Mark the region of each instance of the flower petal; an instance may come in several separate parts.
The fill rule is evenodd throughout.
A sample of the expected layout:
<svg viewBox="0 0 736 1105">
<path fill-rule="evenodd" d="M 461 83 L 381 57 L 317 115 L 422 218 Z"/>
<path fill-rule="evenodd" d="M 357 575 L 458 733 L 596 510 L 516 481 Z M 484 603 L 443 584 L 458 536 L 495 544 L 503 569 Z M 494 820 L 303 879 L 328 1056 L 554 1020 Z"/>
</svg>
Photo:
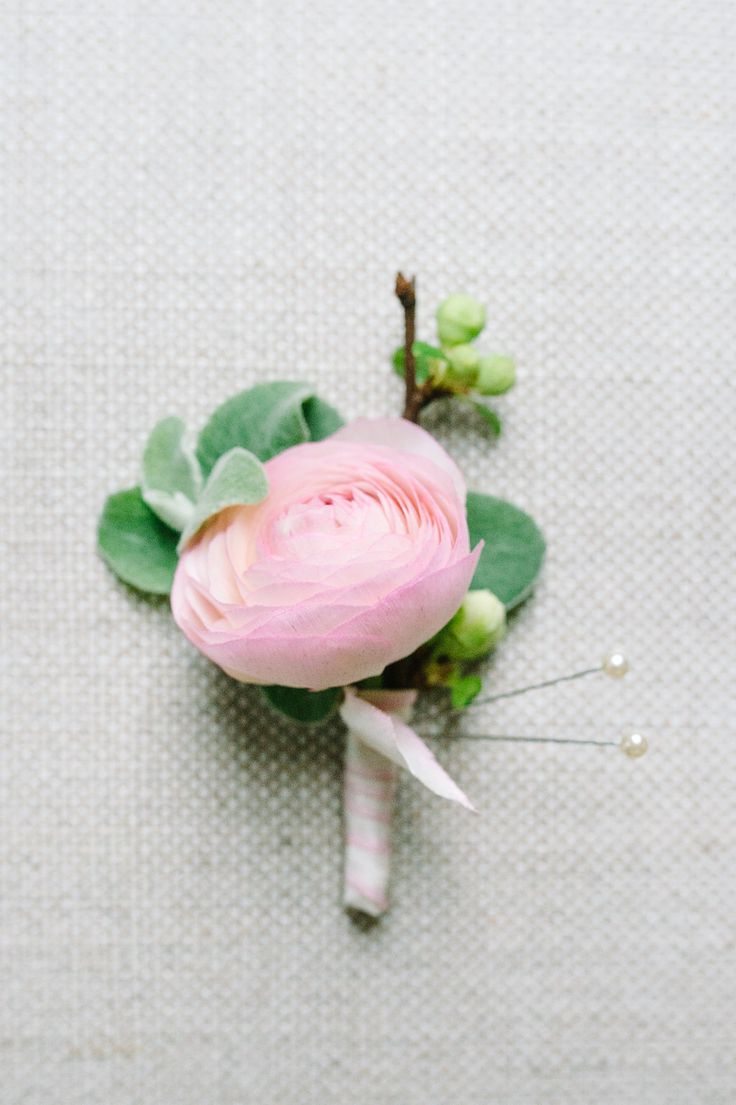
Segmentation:
<svg viewBox="0 0 736 1105">
<path fill-rule="evenodd" d="M 451 476 L 458 495 L 463 503 L 466 493 L 466 484 L 461 471 L 446 451 L 433 436 L 419 426 L 403 418 L 373 419 L 359 418 L 343 427 L 327 440 L 332 441 L 339 440 L 379 445 L 425 457 Z"/>
</svg>

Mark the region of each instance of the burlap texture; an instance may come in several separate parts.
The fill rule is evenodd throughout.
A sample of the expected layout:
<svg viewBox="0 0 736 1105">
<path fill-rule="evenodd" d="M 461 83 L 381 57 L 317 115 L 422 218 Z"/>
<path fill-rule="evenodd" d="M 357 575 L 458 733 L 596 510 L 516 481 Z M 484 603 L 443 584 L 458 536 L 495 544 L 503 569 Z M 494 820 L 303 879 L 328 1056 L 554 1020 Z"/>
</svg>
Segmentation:
<svg viewBox="0 0 736 1105">
<path fill-rule="evenodd" d="M 2 7 L 2 336 L 3 578 L 0 790 L 0 1101 L 12 1105 L 728 1105 L 736 1098 L 733 1034 L 735 961 L 733 654 L 734 211 L 735 9 L 719 0 L 376 2 L 6 0 Z M 504 401 L 505 437 L 493 446 L 470 418 L 439 429 L 475 487 L 524 504 L 546 529 L 550 554 L 538 595 L 519 615 L 488 676 L 498 690 L 591 664 L 614 643 L 630 653 L 634 671 L 624 684 L 595 680 L 489 707 L 467 731 L 608 738 L 635 724 L 651 737 L 651 756 L 637 764 L 610 750 L 434 741 L 436 752 L 483 813 L 476 818 L 404 783 L 400 793 L 392 913 L 376 927 L 356 925 L 341 912 L 341 732 L 338 725 L 310 733 L 274 720 L 253 692 L 223 677 L 178 635 L 164 603 L 149 605 L 114 580 L 94 554 L 95 521 L 106 493 L 134 482 L 144 437 L 157 417 L 177 412 L 196 426 L 223 397 L 260 378 L 308 378 L 348 416 L 398 412 L 400 394 L 385 361 L 401 330 L 391 287 L 396 266 L 418 273 L 423 337 L 440 296 L 464 288 L 489 302 L 489 342 L 518 354 L 519 387 Z"/>
</svg>

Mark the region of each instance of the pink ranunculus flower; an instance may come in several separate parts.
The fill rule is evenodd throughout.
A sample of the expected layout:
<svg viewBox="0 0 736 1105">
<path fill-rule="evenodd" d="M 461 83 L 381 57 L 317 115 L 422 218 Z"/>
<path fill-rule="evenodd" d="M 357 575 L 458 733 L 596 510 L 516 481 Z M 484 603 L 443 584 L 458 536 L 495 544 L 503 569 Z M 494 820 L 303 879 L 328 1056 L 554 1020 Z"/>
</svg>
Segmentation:
<svg viewBox="0 0 736 1105">
<path fill-rule="evenodd" d="M 458 609 L 471 582 L 481 547 L 471 553 L 465 511 L 465 484 L 458 467 L 431 435 L 404 419 L 362 420 L 352 423 L 324 441 L 291 447 L 265 463 L 270 492 L 260 504 L 227 508 L 211 519 L 183 552 L 176 571 L 171 598 L 174 618 L 190 641 L 231 676 L 243 682 L 318 689 L 347 685 L 381 672 L 389 664 L 409 654 L 440 630 Z"/>
</svg>

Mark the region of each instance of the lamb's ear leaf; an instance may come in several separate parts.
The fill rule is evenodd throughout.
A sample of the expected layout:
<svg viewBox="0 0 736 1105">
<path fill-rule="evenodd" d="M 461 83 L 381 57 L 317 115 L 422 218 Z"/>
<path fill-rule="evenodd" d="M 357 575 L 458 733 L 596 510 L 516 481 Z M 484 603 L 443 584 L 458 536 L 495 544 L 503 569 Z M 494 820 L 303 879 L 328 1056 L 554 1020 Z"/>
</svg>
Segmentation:
<svg viewBox="0 0 736 1105">
<path fill-rule="evenodd" d="M 184 443 L 185 426 L 182 420 L 176 417 L 169 417 L 161 420 L 155 425 L 148 439 L 143 453 L 141 488 L 144 501 L 164 523 L 180 531 L 185 527 L 202 486 L 202 476 L 196 456 Z"/>
<path fill-rule="evenodd" d="M 509 502 L 482 494 L 469 492 L 466 505 L 471 547 L 481 540 L 485 541 L 471 585 L 472 590 L 489 589 L 510 609 L 522 602 L 531 591 L 545 556 L 545 540 L 537 525 L 529 515 Z"/>
<path fill-rule="evenodd" d="M 336 410 L 315 396 L 313 388 L 303 382 L 277 381 L 258 384 L 237 394 L 218 407 L 199 435 L 197 447 L 197 456 L 205 476 L 209 474 L 220 456 L 237 446 L 247 449 L 263 462 L 287 448 L 312 440 L 320 440 L 339 429 L 343 422 Z"/>
<path fill-rule="evenodd" d="M 303 402 L 303 411 L 309 430 L 310 440 L 315 441 L 323 440 L 339 430 L 345 423 L 336 409 L 316 396 L 312 396 Z"/>
<path fill-rule="evenodd" d="M 313 724 L 324 720 L 335 711 L 342 695 L 342 688 L 331 688 L 315 692 L 304 689 L 272 685 L 261 687 L 263 693 L 270 705 L 278 711 L 293 720 Z"/>
<path fill-rule="evenodd" d="M 219 458 L 211 472 L 179 540 L 180 552 L 209 518 L 230 506 L 257 504 L 265 498 L 268 492 L 268 481 L 262 464 L 253 454 L 243 448 L 235 447 Z"/>
<path fill-rule="evenodd" d="M 98 526 L 98 550 L 110 568 L 125 582 L 142 591 L 160 595 L 169 593 L 177 563 L 177 533 L 163 523 L 143 501 L 140 486 L 112 494 L 105 502 Z"/>
</svg>

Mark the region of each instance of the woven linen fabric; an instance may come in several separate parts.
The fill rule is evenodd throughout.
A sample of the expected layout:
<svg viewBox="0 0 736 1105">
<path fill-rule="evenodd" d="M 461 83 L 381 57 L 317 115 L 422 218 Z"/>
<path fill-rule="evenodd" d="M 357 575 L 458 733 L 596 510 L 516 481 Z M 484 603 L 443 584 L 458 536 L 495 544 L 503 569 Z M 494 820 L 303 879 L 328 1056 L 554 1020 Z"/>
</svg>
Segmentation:
<svg viewBox="0 0 736 1105">
<path fill-rule="evenodd" d="M 0 803 L 0 1100 L 3 1105 L 206 1105 L 731 1105 L 736 1098 L 733 1019 L 736 981 L 733 666 L 735 244 L 734 164 L 736 12 L 726 0 L 475 0 L 352 4 L 332 0 L 6 0 L 2 5 L 2 548 Z M 96 520 L 106 494 L 134 483 L 144 438 L 157 418 L 177 412 L 194 428 L 229 394 L 260 379 L 306 378 L 347 416 L 398 414 L 402 396 L 386 360 L 402 331 L 392 286 L 396 268 L 418 273 L 420 336 L 433 338 L 432 312 L 443 295 L 465 289 L 489 304 L 488 347 L 517 354 L 519 386 L 499 403 L 506 430 L 496 445 L 469 413 L 427 419 L 462 464 L 471 487 L 510 498 L 531 511 L 548 535 L 549 555 L 536 597 L 519 612 L 487 675 L 497 691 L 590 665 L 616 644 L 630 655 L 633 673 L 621 684 L 599 677 L 490 706 L 463 720 L 464 732 L 614 739 L 634 725 L 650 737 L 651 754 L 634 764 L 614 749 L 506 744 L 440 737 L 431 746 L 481 811 L 478 818 L 401 782 L 390 914 L 378 924 L 355 923 L 340 908 L 342 728 L 336 723 L 311 731 L 276 720 L 254 689 L 236 685 L 195 652 L 174 627 L 165 601 L 147 602 L 117 582 L 94 553 Z"/>
</svg>

